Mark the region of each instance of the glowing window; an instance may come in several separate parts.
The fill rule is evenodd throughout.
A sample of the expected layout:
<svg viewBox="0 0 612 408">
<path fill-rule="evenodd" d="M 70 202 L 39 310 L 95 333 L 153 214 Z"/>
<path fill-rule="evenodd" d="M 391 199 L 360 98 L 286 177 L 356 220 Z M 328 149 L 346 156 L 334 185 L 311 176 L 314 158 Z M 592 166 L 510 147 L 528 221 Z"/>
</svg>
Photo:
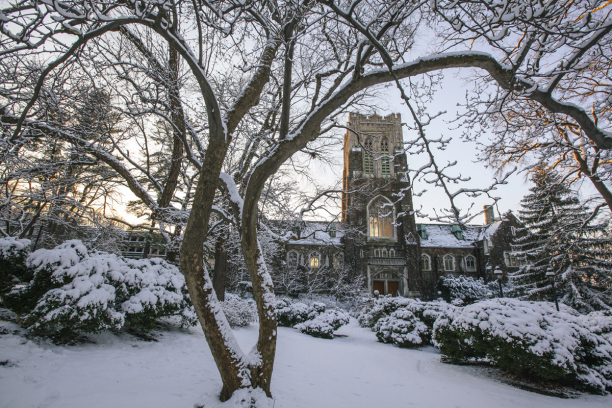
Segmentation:
<svg viewBox="0 0 612 408">
<path fill-rule="evenodd" d="M 316 253 L 312 253 L 311 255 L 310 253 L 310 260 L 309 264 L 311 268 L 319 268 L 320 264 L 320 254 Z"/>
<path fill-rule="evenodd" d="M 378 197 L 372 201 L 368 207 L 369 221 L 369 236 L 376 237 L 393 238 L 393 206 L 390 201 L 383 197 Z"/>
</svg>

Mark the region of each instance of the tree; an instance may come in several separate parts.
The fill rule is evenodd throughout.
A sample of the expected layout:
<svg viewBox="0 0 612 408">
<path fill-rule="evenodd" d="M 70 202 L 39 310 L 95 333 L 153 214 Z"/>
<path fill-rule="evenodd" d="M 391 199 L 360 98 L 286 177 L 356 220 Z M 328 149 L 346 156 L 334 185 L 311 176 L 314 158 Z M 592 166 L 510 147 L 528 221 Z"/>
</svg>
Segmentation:
<svg viewBox="0 0 612 408">
<path fill-rule="evenodd" d="M 47 138 L 70 141 L 105 163 L 119 176 L 165 235 L 167 222 L 179 226 L 183 236 L 179 254 L 189 293 L 224 384 L 220 399 L 227 400 L 238 388 L 259 387 L 269 395 L 275 355 L 276 329 L 273 286 L 259 238 L 264 227 L 259 211 L 262 195 L 271 178 L 301 151 L 309 154 L 311 145 L 336 127 L 335 119 L 376 85 L 393 84 L 401 91 L 403 101 L 410 107 L 418 136 L 413 144 L 432 159 L 419 173 L 433 175 L 432 183 L 442 186 L 451 200 L 450 219 L 465 221 L 453 200 L 460 194 L 479 194 L 492 189 L 449 189 L 464 178 L 444 174 L 446 166 L 437 166 L 425 128 L 430 118 L 419 102 L 411 104 L 412 86 L 405 92 L 403 80 L 445 69 L 471 67 L 481 69 L 509 95 L 520 95 L 573 120 L 600 148 L 611 148 L 612 138 L 578 104 L 560 100 L 558 95 L 533 87 L 533 79 L 541 73 L 519 68 L 526 59 L 521 52 L 510 67 L 503 56 L 466 50 L 458 40 L 474 40 L 451 15 L 456 8 L 466 22 L 472 16 L 480 26 L 494 31 L 527 26 L 538 35 L 553 39 L 544 45 L 551 48 L 557 40 L 606 42 L 609 38 L 601 0 L 587 6 L 588 18 L 576 19 L 583 6 L 570 1 L 547 3 L 541 12 L 510 19 L 510 9 L 527 7 L 517 0 L 508 6 L 482 0 L 457 8 L 455 2 L 371 1 L 342 2 L 328 1 L 287 2 L 216 0 L 142 2 L 66 1 L 59 2 L 26 0 L 11 3 L 3 9 L 0 21 L 1 88 L 2 161 L 17 156 L 22 148 Z M 259 338 L 250 356 L 241 352 L 223 315 L 203 260 L 213 211 L 228 215 L 241 235 L 241 249 L 252 283 L 259 316 Z M 71 99 L 67 89 L 56 86 L 55 78 L 64 73 L 124 87 L 118 104 L 139 130 L 116 137 L 111 145 L 83 140 L 69 125 L 45 116 L 46 108 L 60 95 L 60 105 Z M 146 136 L 149 123 L 134 120 L 152 113 L 165 118 L 173 127 L 173 166 L 179 167 L 183 191 L 177 192 L 170 170 L 162 181 L 146 166 Z M 417 30 L 426 30 L 425 20 L 453 31 L 449 45 L 457 44 L 453 52 L 418 56 L 408 61 Z M 112 57 L 111 47 L 99 47 L 103 42 L 116 43 L 120 35 L 149 60 L 158 50 L 167 50 L 168 76 L 154 76 L 150 72 L 164 73 L 166 68 L 152 71 L 145 65 Z M 170 93 L 165 78 L 189 77 L 190 93 Z M 124 149 L 132 137 L 138 138 L 140 154 L 136 160 Z M 226 208 L 213 208 L 221 194 L 230 205 Z M 171 61 L 182 62 L 185 71 L 170 69 Z M 552 35 L 545 23 L 559 20 Z M 569 67 L 575 70 L 580 59 L 571 57 Z M 184 111 L 191 105 L 196 105 L 190 118 Z M 165 206 L 161 197 L 174 196 Z M 526 6 L 542 8 L 536 0 Z M 567 46 L 559 52 L 570 55 Z M 432 143 L 445 146 L 444 139 Z"/>
<path fill-rule="evenodd" d="M 513 286 L 509 293 L 531 300 L 552 300 L 552 281 L 545 275 L 549 270 L 553 270 L 556 289 L 562 302 L 581 310 L 609 309 L 612 304 L 610 288 L 612 241 L 606 224 L 593 224 L 596 213 L 589 213 L 576 196 L 555 172 L 543 167 L 532 175 L 535 186 L 530 189 L 531 193 L 523 198 L 519 218 L 525 225 L 524 229 L 519 229 L 513 244 L 515 255 L 526 262 L 518 271 L 508 274 Z"/>
</svg>

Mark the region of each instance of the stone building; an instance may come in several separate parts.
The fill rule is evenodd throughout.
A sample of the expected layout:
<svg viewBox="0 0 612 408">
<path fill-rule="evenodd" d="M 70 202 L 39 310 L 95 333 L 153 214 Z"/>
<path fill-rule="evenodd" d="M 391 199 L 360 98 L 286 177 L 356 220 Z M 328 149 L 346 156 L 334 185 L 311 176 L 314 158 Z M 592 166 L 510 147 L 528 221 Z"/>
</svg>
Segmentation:
<svg viewBox="0 0 612 408">
<path fill-rule="evenodd" d="M 489 280 L 493 279 L 491 272 L 497 265 L 505 272 L 519 266 L 509 244 L 520 222 L 510 213 L 495 219 L 492 207 L 485 210 L 486 224 L 482 226 L 469 226 L 434 224 L 416 224 L 413 212 L 413 202 L 407 170 L 407 158 L 403 148 L 403 135 L 400 114 L 393 114 L 382 117 L 375 114 L 370 116 L 350 113 L 344 143 L 342 221 L 337 223 L 304 223 L 299 226 L 300 238 L 286 244 L 286 265 L 290 268 L 301 268 L 312 272 L 324 267 L 330 270 L 342 263 L 365 277 L 368 292 L 375 293 L 430 298 L 436 295 L 436 286 L 440 276 L 461 274 Z"/>
</svg>

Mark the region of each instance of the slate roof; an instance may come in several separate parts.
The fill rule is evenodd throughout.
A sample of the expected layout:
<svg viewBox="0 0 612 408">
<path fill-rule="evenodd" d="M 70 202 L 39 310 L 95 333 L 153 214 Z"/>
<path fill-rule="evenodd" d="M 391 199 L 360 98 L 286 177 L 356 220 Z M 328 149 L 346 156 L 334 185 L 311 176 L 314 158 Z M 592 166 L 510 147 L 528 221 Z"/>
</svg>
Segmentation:
<svg viewBox="0 0 612 408">
<path fill-rule="evenodd" d="M 458 239 L 452 231 L 452 226 L 447 224 L 423 224 L 427 235 L 427 239 L 420 239 L 421 247 L 463 248 L 473 248 L 475 242 L 481 240 L 480 236 L 485 227 L 483 226 L 466 226 L 463 230 L 463 240 Z"/>
<path fill-rule="evenodd" d="M 331 237 L 328 231 L 331 223 L 325 222 L 318 222 L 306 221 L 300 235 L 302 239 L 289 241 L 288 244 L 293 245 L 325 245 L 342 246 L 341 239 L 344 235 L 342 223 L 337 222 L 335 223 L 336 231 L 336 237 Z"/>
</svg>

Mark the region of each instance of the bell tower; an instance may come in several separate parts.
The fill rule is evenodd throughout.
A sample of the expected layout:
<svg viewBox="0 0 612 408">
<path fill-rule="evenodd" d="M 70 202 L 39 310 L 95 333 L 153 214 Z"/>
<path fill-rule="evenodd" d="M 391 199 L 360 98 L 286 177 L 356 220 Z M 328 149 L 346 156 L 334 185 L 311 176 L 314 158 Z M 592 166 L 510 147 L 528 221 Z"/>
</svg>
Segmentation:
<svg viewBox="0 0 612 408">
<path fill-rule="evenodd" d="M 419 238 L 416 229 L 413 210 L 411 185 L 407 170 L 407 160 L 403 145 L 401 114 L 391 114 L 383 117 L 375 114 L 369 116 L 350 112 L 344 143 L 343 193 L 342 198 L 342 217 L 347 233 L 345 243 L 346 259 L 353 259 L 353 267 L 367 276 L 369 292 L 377 291 L 382 294 L 414 295 L 419 285 L 420 267 Z"/>
</svg>

